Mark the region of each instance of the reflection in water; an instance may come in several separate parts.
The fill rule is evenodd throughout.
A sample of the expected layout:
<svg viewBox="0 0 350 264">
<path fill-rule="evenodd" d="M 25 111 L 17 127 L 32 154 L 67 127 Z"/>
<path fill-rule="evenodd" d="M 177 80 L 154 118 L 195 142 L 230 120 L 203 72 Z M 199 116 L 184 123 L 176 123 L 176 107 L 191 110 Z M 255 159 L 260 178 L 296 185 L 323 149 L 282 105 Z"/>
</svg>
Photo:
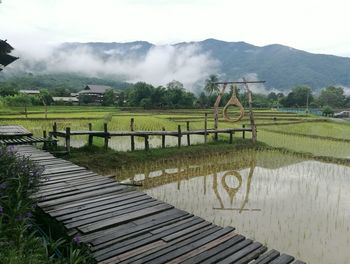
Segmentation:
<svg viewBox="0 0 350 264">
<path fill-rule="evenodd" d="M 312 161 L 303 161 L 294 156 L 281 154 L 277 152 L 263 152 L 243 151 L 239 153 L 212 155 L 205 157 L 194 157 L 190 159 L 172 160 L 143 164 L 126 168 L 119 172 L 118 179 L 126 179 L 128 175 L 134 175 L 133 180 L 142 181 L 144 190 L 150 195 L 222 226 L 230 225 L 236 227 L 238 232 L 276 249 L 296 256 L 311 263 L 349 263 L 350 255 L 349 249 L 350 245 L 350 168 L 343 166 Z"/>
</svg>

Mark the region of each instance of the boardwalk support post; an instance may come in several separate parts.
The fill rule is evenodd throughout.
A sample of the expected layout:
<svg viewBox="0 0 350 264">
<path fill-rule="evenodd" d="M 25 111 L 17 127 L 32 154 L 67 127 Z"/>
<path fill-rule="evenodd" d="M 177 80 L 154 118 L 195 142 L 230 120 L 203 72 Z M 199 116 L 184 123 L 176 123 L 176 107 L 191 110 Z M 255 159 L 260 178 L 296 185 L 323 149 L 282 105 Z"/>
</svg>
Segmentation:
<svg viewBox="0 0 350 264">
<path fill-rule="evenodd" d="M 242 138 L 245 139 L 245 131 L 243 129 L 242 134 Z M 245 125 L 243 123 L 242 128 L 245 129 Z"/>
<path fill-rule="evenodd" d="M 182 135 L 181 130 L 181 125 L 178 125 L 178 148 L 182 147 L 181 146 L 181 139 Z"/>
</svg>

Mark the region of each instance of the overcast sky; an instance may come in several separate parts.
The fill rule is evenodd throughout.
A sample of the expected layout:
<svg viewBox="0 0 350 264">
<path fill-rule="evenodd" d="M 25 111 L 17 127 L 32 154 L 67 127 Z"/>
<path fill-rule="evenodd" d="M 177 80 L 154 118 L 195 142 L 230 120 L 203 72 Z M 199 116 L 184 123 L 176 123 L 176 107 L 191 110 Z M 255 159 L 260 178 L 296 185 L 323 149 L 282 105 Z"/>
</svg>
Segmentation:
<svg viewBox="0 0 350 264">
<path fill-rule="evenodd" d="M 97 0 L 2 0 L 0 7 L 0 39 L 6 39 L 15 47 L 22 49 L 40 50 L 47 44 L 72 41 L 85 42 L 95 41 L 110 42 L 123 42 L 139 40 L 143 40 L 158 44 L 165 44 L 186 41 L 196 41 L 208 38 L 214 38 L 227 41 L 243 41 L 260 46 L 277 43 L 316 53 L 332 54 L 350 57 L 350 29 L 349 22 L 350 0 L 344 0 Z"/>
</svg>

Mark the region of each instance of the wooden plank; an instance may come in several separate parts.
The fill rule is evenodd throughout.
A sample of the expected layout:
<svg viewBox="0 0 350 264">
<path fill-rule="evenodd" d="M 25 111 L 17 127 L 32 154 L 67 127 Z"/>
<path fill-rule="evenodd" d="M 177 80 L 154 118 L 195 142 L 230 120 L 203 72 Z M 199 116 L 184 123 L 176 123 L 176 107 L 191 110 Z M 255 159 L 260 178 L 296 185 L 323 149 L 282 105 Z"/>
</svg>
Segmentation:
<svg viewBox="0 0 350 264">
<path fill-rule="evenodd" d="M 160 247 L 155 250 L 149 250 L 149 251 L 131 258 L 126 261 L 121 262 L 124 263 L 143 263 L 147 261 L 149 259 L 155 258 L 157 256 L 163 255 L 177 248 L 178 247 L 191 244 L 191 243 L 215 232 L 221 229 L 220 227 L 212 225 L 202 229 L 198 230 L 195 231 L 175 240 Z"/>
<path fill-rule="evenodd" d="M 197 240 L 193 242 L 189 246 L 183 245 L 185 246 L 175 248 L 171 251 L 166 254 L 160 256 L 152 259 L 149 263 L 162 263 L 167 262 L 188 252 L 192 250 L 202 246 L 212 241 L 229 233 L 233 231 L 233 227 L 225 227 L 227 228 L 222 228 L 219 230 L 209 235 L 208 235 L 201 239 Z"/>
<path fill-rule="evenodd" d="M 167 215 L 158 219 L 155 221 L 148 222 L 144 224 L 140 225 L 134 225 L 126 229 L 122 226 L 115 228 L 107 229 L 111 231 L 107 233 L 105 232 L 101 235 L 92 240 L 88 241 L 94 246 L 94 250 L 98 250 L 98 249 L 106 247 L 108 245 L 117 243 L 121 241 L 135 237 L 141 235 L 139 234 L 147 233 L 152 230 L 160 228 L 182 220 L 190 218 L 192 216 L 189 214 L 180 214 L 176 213 L 176 214 Z"/>
<path fill-rule="evenodd" d="M 229 233 L 202 246 L 198 248 L 180 256 L 176 258 L 169 262 L 167 263 L 170 264 L 174 264 L 182 262 L 197 255 L 210 249 L 232 238 L 237 235 L 236 233 L 232 232 Z"/>
<path fill-rule="evenodd" d="M 208 258 L 204 261 L 201 263 L 206 264 L 215 263 L 222 260 L 231 255 L 239 251 L 253 243 L 253 241 L 249 239 L 246 239 L 233 246 L 226 249 L 217 254 Z"/>
<path fill-rule="evenodd" d="M 40 203 L 42 202 L 39 202 L 38 204 L 39 206 L 44 208 L 45 207 L 56 206 L 59 204 L 75 201 L 82 199 L 82 198 L 95 197 L 102 194 L 106 194 L 107 193 L 120 191 L 126 188 L 125 186 L 121 186 L 116 185 L 118 186 L 113 186 L 108 188 L 104 188 L 93 192 L 89 192 L 75 195 L 67 197 L 64 197 L 48 201 Z"/>
<path fill-rule="evenodd" d="M 296 260 L 296 261 L 291 264 L 305 264 L 307 263 L 299 260 Z"/>
<path fill-rule="evenodd" d="M 286 254 L 281 254 L 279 257 L 270 262 L 270 264 L 288 264 L 293 262 L 294 261 L 294 257 L 291 256 Z"/>
<path fill-rule="evenodd" d="M 194 257 L 190 258 L 183 262 L 183 264 L 191 264 L 200 263 L 205 260 L 212 256 L 217 254 L 226 249 L 244 240 L 246 238 L 245 237 L 241 235 L 237 235 L 232 238 L 216 246 L 211 249 L 205 251 L 205 252 L 198 254 Z"/>
<path fill-rule="evenodd" d="M 81 232 L 86 233 L 104 228 L 129 221 L 132 219 L 135 219 L 140 218 L 144 216 L 171 209 L 173 206 L 166 204 L 161 204 L 156 206 L 148 208 L 131 213 L 120 216 L 115 217 L 95 223 L 84 226 L 78 228 Z"/>
<path fill-rule="evenodd" d="M 129 201 L 134 201 L 133 199 L 138 197 L 142 198 L 146 196 L 146 194 L 134 191 L 134 192 L 125 193 L 108 196 L 93 202 L 86 203 L 82 205 L 74 206 L 65 209 L 57 210 L 50 212 L 50 215 L 57 218 L 58 219 L 60 219 L 59 217 L 67 216 L 70 217 L 80 214 L 82 215 L 87 213 L 94 212 L 95 208 L 101 206 L 105 205 L 105 206 L 116 203 L 116 202 Z M 63 218 L 62 218 L 63 221 L 65 219 Z"/>
<path fill-rule="evenodd" d="M 138 255 L 151 249 L 157 248 L 165 244 L 166 243 L 160 240 L 146 245 L 127 252 L 111 258 L 104 261 L 100 262 L 101 264 L 116 263 L 120 263 L 120 262 L 136 255 Z"/>
<path fill-rule="evenodd" d="M 148 233 L 150 236 L 145 237 L 145 239 L 139 239 L 138 237 L 112 245 L 107 248 L 97 251 L 93 254 L 94 256 L 98 261 L 106 259 L 115 256 L 133 249 L 144 245 L 161 239 L 163 237 L 179 230 L 181 230 L 185 228 L 190 225 L 194 225 L 200 221 L 197 217 L 196 219 L 187 222 L 170 229 L 169 228 L 161 232 L 154 235 L 155 234 Z M 181 221 L 184 222 L 186 221 Z"/>
<path fill-rule="evenodd" d="M 118 197 L 112 201 L 108 200 L 107 202 L 106 199 L 104 204 L 100 206 L 95 206 L 94 208 L 86 209 L 82 209 L 78 210 L 73 213 L 69 214 L 64 214 L 66 215 L 55 217 L 59 221 L 68 221 L 70 218 L 72 221 L 77 217 L 82 217 L 82 220 L 87 215 L 88 217 L 92 217 L 99 214 L 104 214 L 110 212 L 114 210 L 121 210 L 121 206 L 129 205 L 129 207 L 131 203 L 134 206 L 143 202 L 146 202 L 152 199 L 148 196 L 139 196 L 132 199 L 128 199 L 122 200 Z"/>
<path fill-rule="evenodd" d="M 258 258 L 250 264 L 265 264 L 269 263 L 273 260 L 280 256 L 280 253 L 276 250 L 273 249 L 265 253 Z"/>
<path fill-rule="evenodd" d="M 74 228 L 98 222 L 115 217 L 129 213 L 136 212 L 142 209 L 147 208 L 145 209 L 161 204 L 161 202 L 153 199 L 147 199 L 149 200 L 144 200 L 137 202 L 133 205 L 134 204 L 128 204 L 123 206 L 111 208 L 107 210 L 99 211 L 93 214 L 80 216 L 69 220 L 65 220 L 64 223 L 67 228 Z"/>
<path fill-rule="evenodd" d="M 251 262 L 252 260 L 256 259 L 267 250 L 267 247 L 263 246 L 259 248 L 251 252 L 251 253 L 237 261 L 235 264 L 247 264 Z"/>
<path fill-rule="evenodd" d="M 91 186 L 84 188 L 79 189 L 75 188 L 73 188 L 70 190 L 63 191 L 56 193 L 54 193 L 51 195 L 40 196 L 39 201 L 39 202 L 44 201 L 49 201 L 53 199 L 57 199 L 69 196 L 71 196 L 93 191 L 107 188 L 111 187 L 120 186 L 114 182 L 111 182 L 109 181 L 105 183 L 101 183 L 100 185 L 95 184 L 95 183 Z"/>
<path fill-rule="evenodd" d="M 222 260 L 216 263 L 225 264 L 234 263 L 250 254 L 252 252 L 262 247 L 262 246 L 259 242 L 255 242 L 241 249 L 232 255 L 226 257 Z"/>
</svg>

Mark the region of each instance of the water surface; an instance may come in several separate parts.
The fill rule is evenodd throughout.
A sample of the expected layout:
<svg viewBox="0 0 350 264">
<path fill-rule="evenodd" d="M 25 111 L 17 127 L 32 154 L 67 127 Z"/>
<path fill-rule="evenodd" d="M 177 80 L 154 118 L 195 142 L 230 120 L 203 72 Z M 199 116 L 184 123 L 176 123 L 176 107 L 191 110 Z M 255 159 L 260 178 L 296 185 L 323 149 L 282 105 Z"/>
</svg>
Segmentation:
<svg viewBox="0 0 350 264">
<path fill-rule="evenodd" d="M 272 151 L 266 152 L 241 151 L 225 154 L 209 155 L 205 157 L 194 157 L 189 159 L 169 160 L 160 162 L 141 164 L 121 170 L 117 176 L 120 181 L 130 176 L 134 180 L 143 182 L 145 191 L 150 195 L 222 226 L 230 225 L 236 227 L 237 232 L 266 244 L 270 247 L 288 253 L 311 263 L 336 263 L 345 264 L 350 262 L 350 167 L 330 164 L 309 160 L 303 160 L 297 157 Z"/>
</svg>

